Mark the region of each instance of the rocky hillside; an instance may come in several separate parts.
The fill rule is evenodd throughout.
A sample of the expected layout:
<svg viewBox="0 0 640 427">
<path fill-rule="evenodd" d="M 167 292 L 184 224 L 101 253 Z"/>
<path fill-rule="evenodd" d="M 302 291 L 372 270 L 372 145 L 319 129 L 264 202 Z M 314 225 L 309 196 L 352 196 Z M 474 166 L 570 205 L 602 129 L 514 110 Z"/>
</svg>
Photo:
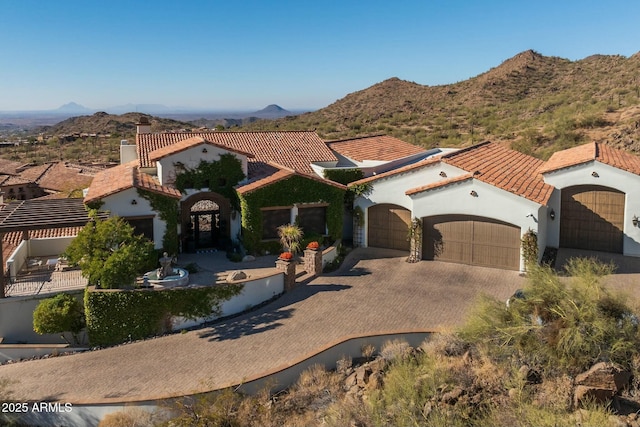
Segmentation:
<svg viewBox="0 0 640 427">
<path fill-rule="evenodd" d="M 87 134 L 92 134 L 105 135 L 109 134 L 117 136 L 129 137 L 134 135 L 136 131 L 136 124 L 143 115 L 148 118 L 152 125 L 152 131 L 157 132 L 173 130 L 191 129 L 194 124 L 156 117 L 140 113 L 128 113 L 120 115 L 114 115 L 103 112 L 97 112 L 92 115 L 88 115 L 73 117 L 60 122 L 52 126 L 47 126 L 39 129 L 39 132 L 59 137 L 67 135 Z"/>
<path fill-rule="evenodd" d="M 386 133 L 426 147 L 443 146 L 462 146 L 488 139 L 507 143 L 519 150 L 545 158 L 554 151 L 591 140 L 605 141 L 640 153 L 640 53 L 629 57 L 596 55 L 577 61 L 545 56 L 530 50 L 508 59 L 498 66 L 473 78 L 453 84 L 437 86 L 428 86 L 392 78 L 360 91 L 352 93 L 321 110 L 270 122 L 261 121 L 248 126 L 254 129 L 315 129 L 327 140 L 376 133 Z"/>
</svg>

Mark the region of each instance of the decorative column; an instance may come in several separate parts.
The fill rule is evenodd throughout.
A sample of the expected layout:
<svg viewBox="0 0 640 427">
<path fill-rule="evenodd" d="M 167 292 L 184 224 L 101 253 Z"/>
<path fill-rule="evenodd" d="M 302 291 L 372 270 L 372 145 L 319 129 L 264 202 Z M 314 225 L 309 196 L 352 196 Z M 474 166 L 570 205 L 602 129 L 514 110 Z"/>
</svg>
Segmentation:
<svg viewBox="0 0 640 427">
<path fill-rule="evenodd" d="M 291 259 L 286 259 L 278 258 L 276 261 L 276 269 L 284 273 L 284 288 L 285 292 L 290 291 L 295 288 L 296 282 L 296 266 L 295 262 Z"/>
<path fill-rule="evenodd" d="M 407 262 L 413 263 L 418 262 L 422 259 L 423 235 L 422 224 L 422 219 L 414 217 L 411 222 L 409 229 L 410 253 L 409 257 L 407 258 Z"/>
<path fill-rule="evenodd" d="M 318 276 L 322 274 L 322 268 L 323 270 L 322 261 L 322 252 L 317 248 L 308 247 L 304 251 L 304 261 L 307 272 Z"/>
</svg>

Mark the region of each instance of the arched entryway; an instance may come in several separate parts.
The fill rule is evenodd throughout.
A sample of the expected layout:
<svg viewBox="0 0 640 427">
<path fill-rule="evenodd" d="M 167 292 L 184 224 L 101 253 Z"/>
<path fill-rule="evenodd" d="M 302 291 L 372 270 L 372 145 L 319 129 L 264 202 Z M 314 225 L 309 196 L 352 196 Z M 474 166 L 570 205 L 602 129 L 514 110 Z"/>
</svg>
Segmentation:
<svg viewBox="0 0 640 427">
<path fill-rule="evenodd" d="M 192 195 L 181 203 L 182 246 L 184 252 L 193 252 L 200 249 L 208 249 L 215 248 L 224 249 L 230 244 L 230 220 L 231 208 L 229 200 L 215 192 L 203 192 Z"/>
<path fill-rule="evenodd" d="M 623 253 L 625 193 L 608 187 L 593 185 L 582 185 L 561 189 L 560 247 L 618 253 Z"/>
</svg>

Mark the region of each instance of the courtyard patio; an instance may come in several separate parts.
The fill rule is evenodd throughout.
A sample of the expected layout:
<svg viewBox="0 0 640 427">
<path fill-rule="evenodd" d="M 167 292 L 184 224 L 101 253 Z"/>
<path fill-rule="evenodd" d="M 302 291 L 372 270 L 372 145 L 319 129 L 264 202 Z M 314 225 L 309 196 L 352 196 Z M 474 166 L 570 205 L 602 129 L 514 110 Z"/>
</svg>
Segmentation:
<svg viewBox="0 0 640 427">
<path fill-rule="evenodd" d="M 6 295 L 11 297 L 36 295 L 84 289 L 88 281 L 82 276 L 82 272 L 78 269 L 60 268 L 59 257 L 51 256 L 47 257 L 30 257 L 18 274 L 7 284 Z M 190 274 L 190 285 L 209 285 L 226 280 L 227 276 L 234 271 L 243 271 L 250 278 L 263 277 L 274 273 L 277 256 L 273 255 L 258 257 L 254 261 L 238 262 L 231 262 L 223 251 L 182 254 L 178 257 L 177 266 L 184 268 L 188 266 L 196 268 L 197 272 Z"/>
</svg>

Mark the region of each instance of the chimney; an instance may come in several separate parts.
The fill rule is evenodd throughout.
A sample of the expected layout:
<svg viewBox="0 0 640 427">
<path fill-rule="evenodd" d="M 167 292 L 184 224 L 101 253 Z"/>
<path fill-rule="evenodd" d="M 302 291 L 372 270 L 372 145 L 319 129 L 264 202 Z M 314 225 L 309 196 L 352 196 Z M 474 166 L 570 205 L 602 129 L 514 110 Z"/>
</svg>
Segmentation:
<svg viewBox="0 0 640 427">
<path fill-rule="evenodd" d="M 137 159 L 137 153 L 135 144 L 131 144 L 126 140 L 121 140 L 120 147 L 120 164 L 124 164 L 132 161 Z"/>
<path fill-rule="evenodd" d="M 151 133 L 151 124 L 146 116 L 141 116 L 139 119 L 138 123 L 136 124 L 137 134 L 144 134 Z"/>
</svg>

